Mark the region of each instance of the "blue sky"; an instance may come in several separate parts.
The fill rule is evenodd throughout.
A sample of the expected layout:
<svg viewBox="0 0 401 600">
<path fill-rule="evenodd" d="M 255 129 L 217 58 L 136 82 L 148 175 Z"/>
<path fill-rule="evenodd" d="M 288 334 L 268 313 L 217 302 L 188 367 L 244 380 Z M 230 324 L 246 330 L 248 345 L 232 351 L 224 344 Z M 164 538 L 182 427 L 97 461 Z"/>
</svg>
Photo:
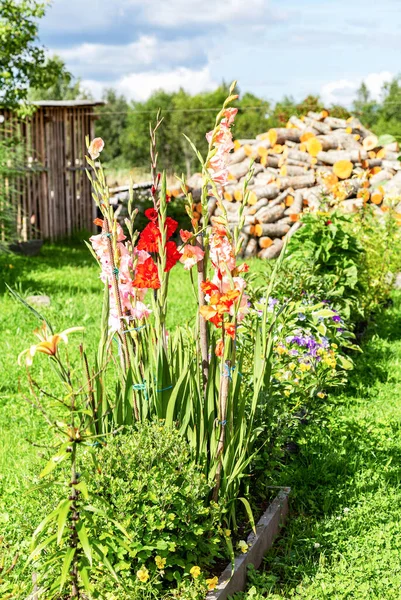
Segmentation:
<svg viewBox="0 0 401 600">
<path fill-rule="evenodd" d="M 114 87 L 131 99 L 144 100 L 155 89 L 175 90 L 181 86 L 193 93 L 214 88 L 222 81 L 238 80 L 240 88 L 271 100 L 278 100 L 286 94 L 300 100 L 309 93 L 320 94 L 326 103 L 337 102 L 349 104 L 362 80 L 366 82 L 373 96 L 378 98 L 383 83 L 401 72 L 401 0 L 228 0 L 54 0 L 40 26 L 40 38 L 50 52 L 59 54 L 70 69 L 97 98 L 105 87 Z"/>
</svg>

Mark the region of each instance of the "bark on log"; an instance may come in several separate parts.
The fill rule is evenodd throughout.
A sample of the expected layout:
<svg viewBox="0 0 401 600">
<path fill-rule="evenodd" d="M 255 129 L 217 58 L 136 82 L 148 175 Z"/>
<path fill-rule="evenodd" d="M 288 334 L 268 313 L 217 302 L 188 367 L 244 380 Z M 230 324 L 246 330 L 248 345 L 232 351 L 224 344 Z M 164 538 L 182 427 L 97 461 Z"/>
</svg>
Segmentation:
<svg viewBox="0 0 401 600">
<path fill-rule="evenodd" d="M 325 123 L 312 118 L 308 116 L 304 118 L 304 122 L 307 126 L 311 127 L 321 134 L 328 134 L 332 131 L 329 125 Z"/>
<path fill-rule="evenodd" d="M 296 232 L 297 230 L 301 228 L 303 224 L 301 221 L 297 221 L 297 222 L 293 224 L 288 232 L 285 237 L 287 238 L 285 239 L 290 239 Z"/>
<path fill-rule="evenodd" d="M 267 206 L 262 208 L 255 214 L 254 218 L 256 222 L 263 223 L 272 223 L 277 221 L 284 216 L 285 209 L 282 205 L 278 205 L 274 207 Z"/>
<path fill-rule="evenodd" d="M 273 199 L 274 198 L 279 194 L 279 188 L 277 185 L 271 184 L 273 185 L 258 186 L 252 187 L 252 191 L 256 196 L 258 200 L 261 198 Z"/>
<path fill-rule="evenodd" d="M 310 154 L 306 152 L 300 151 L 301 150 L 289 149 L 287 155 L 286 154 L 287 159 L 290 159 L 298 161 L 302 163 L 303 164 L 307 164 L 311 165 L 312 163 L 312 158 Z"/>
<path fill-rule="evenodd" d="M 257 250 L 257 240 L 254 238 L 250 238 L 246 246 L 244 253 L 244 258 L 249 258 L 255 255 Z"/>
<path fill-rule="evenodd" d="M 325 135 L 321 135 L 317 136 L 317 138 L 320 142 L 322 146 L 322 150 L 324 151 L 333 150 L 331 149 L 337 150 L 339 147 L 339 137 L 333 134 L 329 134 Z"/>
<path fill-rule="evenodd" d="M 294 200 L 292 204 L 286 209 L 284 214 L 286 215 L 297 214 L 301 213 L 303 209 L 303 194 L 301 191 L 297 190 L 294 195 Z"/>
<path fill-rule="evenodd" d="M 324 119 L 324 123 L 326 123 L 331 129 L 346 128 L 347 128 L 348 124 L 346 120 L 344 119 L 332 117 L 329 116 Z"/>
<path fill-rule="evenodd" d="M 276 144 L 284 144 L 288 140 L 296 142 L 300 142 L 300 136 L 302 135 L 302 131 L 296 129 L 284 128 L 273 128 L 277 135 L 277 139 Z"/>
<path fill-rule="evenodd" d="M 349 151 L 341 150 L 336 151 L 324 152 L 325 151 L 319 152 L 317 156 L 318 160 L 324 163 L 333 165 L 337 162 L 343 160 L 347 160 L 351 162 L 356 163 L 360 162 L 360 160 L 366 160 L 368 156 L 367 155 L 366 151 L 360 150 L 362 151 L 354 150 Z"/>
<path fill-rule="evenodd" d="M 394 160 L 388 160 L 384 159 L 383 161 L 382 159 L 382 167 L 388 169 L 392 169 L 396 171 L 397 171 L 401 170 L 401 162 L 397 160 L 393 161 Z"/>
<path fill-rule="evenodd" d="M 297 166 L 284 164 L 281 168 L 280 173 L 280 175 L 284 177 L 287 176 L 291 177 L 293 176 L 304 175 L 306 171 L 305 167 L 303 166 Z"/>
<path fill-rule="evenodd" d="M 282 240 L 278 238 L 278 239 L 273 240 L 273 244 L 269 247 L 261 250 L 258 254 L 259 257 L 263 259 L 272 259 L 277 258 L 280 254 L 282 250 L 284 244 L 283 240 Z"/>
<path fill-rule="evenodd" d="M 372 187 L 374 187 L 381 183 L 383 183 L 393 178 L 394 172 L 389 170 L 383 169 L 382 170 L 375 174 L 376 175 L 371 176 L 370 180 L 369 180 Z"/>
<path fill-rule="evenodd" d="M 315 182 L 315 176 L 314 172 L 312 172 L 301 176 L 291 177 L 280 177 L 279 180 L 280 190 L 285 189 L 291 187 L 295 189 L 306 187 L 310 187 L 314 186 Z"/>
<path fill-rule="evenodd" d="M 228 165 L 228 170 L 231 176 L 238 180 L 239 179 L 245 175 L 246 175 L 250 167 L 251 163 L 251 159 L 248 157 L 241 162 L 233 164 Z"/>
<path fill-rule="evenodd" d="M 268 199 L 266 198 L 261 198 L 252 206 L 248 206 L 245 210 L 246 214 L 250 215 L 254 215 L 262 208 L 268 205 Z"/>
<path fill-rule="evenodd" d="M 255 225 L 254 233 L 257 237 L 266 236 L 272 238 L 281 237 L 289 231 L 290 227 L 287 223 L 264 223 Z"/>
</svg>

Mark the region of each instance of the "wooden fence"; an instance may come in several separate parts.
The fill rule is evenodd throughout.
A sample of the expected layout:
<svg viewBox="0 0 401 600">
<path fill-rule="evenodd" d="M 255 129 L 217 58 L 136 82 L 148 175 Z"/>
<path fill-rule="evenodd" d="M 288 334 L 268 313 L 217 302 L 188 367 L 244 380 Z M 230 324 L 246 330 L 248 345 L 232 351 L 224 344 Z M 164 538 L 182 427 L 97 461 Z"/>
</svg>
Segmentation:
<svg viewBox="0 0 401 600">
<path fill-rule="evenodd" d="M 13 113 L 7 110 L 0 110 L 0 138 L 14 137 L 21 140 L 23 163 L 19 165 L 17 173 L 12 176 L 8 185 L 8 194 L 15 211 L 18 237 L 23 241 L 31 239 L 55 239 L 69 236 L 75 231 L 84 230 L 93 230 L 93 220 L 96 215 L 89 182 L 85 172 L 85 136 L 94 137 L 95 107 L 102 103 L 82 101 L 58 102 L 44 101 L 35 103 L 37 109 L 32 116 L 21 120 Z"/>
</svg>

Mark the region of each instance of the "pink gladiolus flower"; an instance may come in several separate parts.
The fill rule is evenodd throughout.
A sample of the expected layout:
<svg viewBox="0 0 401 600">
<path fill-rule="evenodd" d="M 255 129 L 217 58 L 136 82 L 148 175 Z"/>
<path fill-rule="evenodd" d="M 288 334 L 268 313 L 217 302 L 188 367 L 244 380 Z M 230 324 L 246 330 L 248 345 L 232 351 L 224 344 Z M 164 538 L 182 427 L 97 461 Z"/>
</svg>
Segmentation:
<svg viewBox="0 0 401 600">
<path fill-rule="evenodd" d="M 197 246 L 193 246 L 188 243 L 184 248 L 180 261 L 184 265 L 184 269 L 189 270 L 196 264 L 203 259 L 204 255 L 204 251 Z"/>
<path fill-rule="evenodd" d="M 180 229 L 180 235 L 181 239 L 184 243 L 189 242 L 187 241 L 193 237 L 193 234 L 189 231 Z"/>
<path fill-rule="evenodd" d="M 235 117 L 238 112 L 238 108 L 235 108 L 231 107 L 226 109 L 225 110 L 223 114 L 226 120 L 227 124 L 229 128 L 234 122 Z"/>
<path fill-rule="evenodd" d="M 88 152 L 92 160 L 94 160 L 98 158 L 100 154 L 104 147 L 104 141 L 99 136 L 98 138 L 94 138 L 91 142 L 88 148 Z"/>
<path fill-rule="evenodd" d="M 228 180 L 228 172 L 227 165 L 229 152 L 234 148 L 230 126 L 233 124 L 235 116 L 238 110 L 234 108 L 229 108 L 224 111 L 224 117 L 221 121 L 217 131 L 211 131 L 206 134 L 206 138 L 209 144 L 211 144 L 217 150 L 208 163 L 209 172 L 213 181 L 217 184 L 224 186 Z"/>
</svg>

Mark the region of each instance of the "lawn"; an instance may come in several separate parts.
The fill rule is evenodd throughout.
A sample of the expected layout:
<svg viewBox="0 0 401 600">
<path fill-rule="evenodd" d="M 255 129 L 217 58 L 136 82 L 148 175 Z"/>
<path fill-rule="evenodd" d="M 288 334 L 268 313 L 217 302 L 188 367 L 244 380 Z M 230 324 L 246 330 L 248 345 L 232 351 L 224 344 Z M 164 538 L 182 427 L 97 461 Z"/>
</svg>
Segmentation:
<svg viewBox="0 0 401 600">
<path fill-rule="evenodd" d="M 401 596 L 401 468 L 401 296 L 399 292 L 394 298 L 394 306 L 380 315 L 366 333 L 363 349 L 345 393 L 333 398 L 317 422 L 302 429 L 298 439 L 299 451 L 280 472 L 281 483 L 292 485 L 292 510 L 283 534 L 265 560 L 263 572 L 251 573 L 251 581 L 246 596 L 247 600 L 266 598 L 285 600 L 292 598 L 314 600 L 399 600 Z"/>
</svg>

